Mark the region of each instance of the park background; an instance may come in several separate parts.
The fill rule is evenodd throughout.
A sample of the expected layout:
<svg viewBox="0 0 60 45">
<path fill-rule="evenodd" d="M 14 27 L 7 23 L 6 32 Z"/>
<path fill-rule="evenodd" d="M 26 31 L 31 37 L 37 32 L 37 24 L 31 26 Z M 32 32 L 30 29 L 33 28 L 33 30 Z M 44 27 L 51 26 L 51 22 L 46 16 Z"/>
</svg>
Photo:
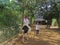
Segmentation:
<svg viewBox="0 0 60 45">
<path fill-rule="evenodd" d="M 60 0 L 0 0 L 0 43 L 3 43 L 7 40 L 12 38 L 13 37 L 14 37 L 20 32 L 21 28 L 20 28 L 23 24 L 23 20 L 25 16 L 28 16 L 30 20 L 30 25 L 34 25 L 35 23 L 34 24 L 35 19 L 40 18 L 41 18 L 42 15 L 44 17 L 42 18 L 48 21 L 46 25 L 45 23 L 46 26 L 47 24 L 50 25 L 50 27 L 56 27 L 60 28 Z M 60 31 L 60 30 L 59 29 L 59 31 Z"/>
</svg>

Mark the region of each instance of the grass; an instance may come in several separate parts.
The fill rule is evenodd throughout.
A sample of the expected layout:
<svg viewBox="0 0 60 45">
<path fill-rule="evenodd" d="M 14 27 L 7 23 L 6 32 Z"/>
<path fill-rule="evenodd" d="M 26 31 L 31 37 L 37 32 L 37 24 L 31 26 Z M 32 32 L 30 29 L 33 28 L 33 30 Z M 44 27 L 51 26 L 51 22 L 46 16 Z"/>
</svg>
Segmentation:
<svg viewBox="0 0 60 45">
<path fill-rule="evenodd" d="M 19 30 L 12 30 L 7 28 L 6 30 L 0 30 L 0 43 L 2 43 L 7 40 L 13 37 L 19 33 Z M 3 29 L 3 28 L 2 27 L 2 29 Z"/>
</svg>

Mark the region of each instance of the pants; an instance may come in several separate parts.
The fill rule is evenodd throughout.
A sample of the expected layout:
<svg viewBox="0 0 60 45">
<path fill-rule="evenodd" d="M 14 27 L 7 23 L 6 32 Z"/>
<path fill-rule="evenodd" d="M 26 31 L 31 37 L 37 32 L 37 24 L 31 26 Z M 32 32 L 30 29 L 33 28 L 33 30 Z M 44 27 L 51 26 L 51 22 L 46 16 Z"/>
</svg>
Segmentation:
<svg viewBox="0 0 60 45">
<path fill-rule="evenodd" d="M 39 34 L 39 30 L 36 30 L 36 34 Z"/>
</svg>

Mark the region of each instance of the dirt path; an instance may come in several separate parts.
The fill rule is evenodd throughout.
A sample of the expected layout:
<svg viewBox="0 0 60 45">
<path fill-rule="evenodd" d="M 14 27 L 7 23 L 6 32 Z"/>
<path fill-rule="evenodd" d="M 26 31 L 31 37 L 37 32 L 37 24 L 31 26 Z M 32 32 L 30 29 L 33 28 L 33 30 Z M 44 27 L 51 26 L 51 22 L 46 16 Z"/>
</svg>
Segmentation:
<svg viewBox="0 0 60 45">
<path fill-rule="evenodd" d="M 29 33 L 28 36 L 28 40 L 25 40 L 24 44 L 22 41 L 22 36 L 18 36 L 18 37 L 5 44 L 6 45 L 60 45 L 60 30 L 53 30 L 45 29 L 41 29 L 40 32 L 41 33 L 37 36 L 34 35 L 34 31 L 31 31 L 30 35 Z"/>
</svg>

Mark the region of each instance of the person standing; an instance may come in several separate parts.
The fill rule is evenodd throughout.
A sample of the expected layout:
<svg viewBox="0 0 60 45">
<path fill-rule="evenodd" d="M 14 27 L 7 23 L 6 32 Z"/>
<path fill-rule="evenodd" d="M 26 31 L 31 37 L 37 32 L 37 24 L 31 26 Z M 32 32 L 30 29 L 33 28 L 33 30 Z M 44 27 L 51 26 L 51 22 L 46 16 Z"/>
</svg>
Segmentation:
<svg viewBox="0 0 60 45">
<path fill-rule="evenodd" d="M 38 35 L 39 34 L 40 26 L 38 21 L 36 24 L 36 35 Z"/>
<path fill-rule="evenodd" d="M 25 39 L 24 39 L 26 37 L 26 39 L 28 39 L 28 33 L 30 32 L 31 29 L 29 25 L 30 24 L 30 22 L 27 16 L 24 18 L 24 24 L 23 24 L 22 31 L 23 31 L 23 44 L 25 42 Z M 27 36 L 27 37 L 26 36 Z"/>
</svg>

